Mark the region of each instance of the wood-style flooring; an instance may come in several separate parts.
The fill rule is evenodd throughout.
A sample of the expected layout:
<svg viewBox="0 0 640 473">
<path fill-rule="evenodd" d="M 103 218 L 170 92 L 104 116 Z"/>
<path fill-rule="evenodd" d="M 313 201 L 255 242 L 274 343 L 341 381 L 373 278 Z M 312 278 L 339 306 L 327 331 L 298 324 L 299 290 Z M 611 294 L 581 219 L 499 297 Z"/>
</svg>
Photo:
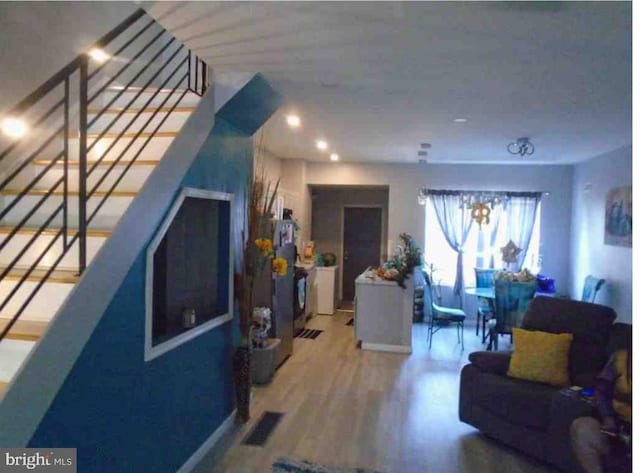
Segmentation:
<svg viewBox="0 0 640 473">
<path fill-rule="evenodd" d="M 459 373 L 470 352 L 483 349 L 470 321 L 465 333 L 465 352 L 457 345 L 455 328 L 445 328 L 436 334 L 430 352 L 426 340 L 426 327 L 421 324 L 414 325 L 412 355 L 362 351 L 356 347 L 352 326 L 345 326 L 352 314 L 338 311 L 335 316 L 316 316 L 306 327 L 325 330 L 317 339 L 294 339 L 294 354 L 277 372 L 270 386 L 253 388 L 252 421 L 225 438 L 203 471 L 214 473 L 268 473 L 273 462 L 278 456 L 287 456 L 335 466 L 367 468 L 386 473 L 484 473 L 546 473 L 554 470 L 490 439 L 458 420 Z M 284 412 L 284 416 L 264 447 L 241 445 L 242 440 L 265 410 Z M 500 341 L 506 347 L 507 337 Z"/>
</svg>

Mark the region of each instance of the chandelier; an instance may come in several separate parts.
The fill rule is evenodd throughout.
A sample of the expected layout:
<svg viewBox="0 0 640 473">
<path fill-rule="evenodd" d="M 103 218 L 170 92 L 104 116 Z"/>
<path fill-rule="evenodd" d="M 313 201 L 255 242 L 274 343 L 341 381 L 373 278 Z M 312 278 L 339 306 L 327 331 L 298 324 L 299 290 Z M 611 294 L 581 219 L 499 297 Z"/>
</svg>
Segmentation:
<svg viewBox="0 0 640 473">
<path fill-rule="evenodd" d="M 532 155 L 535 151 L 535 147 L 530 141 L 528 137 L 522 137 L 517 139 L 517 141 L 509 143 L 507 147 L 508 152 L 514 155 L 518 154 L 523 157 L 526 155 Z"/>
</svg>

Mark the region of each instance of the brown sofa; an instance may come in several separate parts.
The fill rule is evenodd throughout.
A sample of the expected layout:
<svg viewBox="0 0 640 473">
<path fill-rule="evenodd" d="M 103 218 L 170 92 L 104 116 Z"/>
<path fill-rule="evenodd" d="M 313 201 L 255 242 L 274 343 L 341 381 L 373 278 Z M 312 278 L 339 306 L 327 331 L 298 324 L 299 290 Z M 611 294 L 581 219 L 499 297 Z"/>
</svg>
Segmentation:
<svg viewBox="0 0 640 473">
<path fill-rule="evenodd" d="M 573 399 L 561 394 L 559 388 L 543 384 L 515 379 L 507 376 L 510 352 L 476 352 L 469 355 L 470 363 L 463 368 L 461 375 L 459 406 L 460 420 L 473 426 L 489 436 L 566 471 L 573 472 L 581 471 L 572 452 L 569 435 L 569 427 L 575 418 L 595 413 L 593 405 L 582 399 Z M 595 378 L 612 352 L 631 345 L 631 325 L 613 322 L 617 314 L 610 308 L 595 304 L 545 297 L 536 297 L 523 319 L 522 328 L 555 333 L 572 333 L 574 337 L 570 351 L 569 369 L 572 384 L 591 388 Z"/>
</svg>

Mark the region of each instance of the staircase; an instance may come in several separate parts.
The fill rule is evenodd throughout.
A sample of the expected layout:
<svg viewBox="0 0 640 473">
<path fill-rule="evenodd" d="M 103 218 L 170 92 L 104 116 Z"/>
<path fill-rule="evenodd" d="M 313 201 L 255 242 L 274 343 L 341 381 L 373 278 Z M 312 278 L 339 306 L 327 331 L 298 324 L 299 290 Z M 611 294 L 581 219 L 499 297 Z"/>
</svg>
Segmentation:
<svg viewBox="0 0 640 473">
<path fill-rule="evenodd" d="M 106 52 L 109 58 L 103 62 L 94 61 L 89 54 L 82 54 L 4 115 L 22 120 L 29 127 L 23 137 L 5 140 L 0 145 L 0 325 L 0 397 L 39 340 L 45 336 L 48 325 L 143 185 L 189 116 L 196 108 L 207 87 L 207 66 L 140 9 L 90 48 Z"/>
</svg>

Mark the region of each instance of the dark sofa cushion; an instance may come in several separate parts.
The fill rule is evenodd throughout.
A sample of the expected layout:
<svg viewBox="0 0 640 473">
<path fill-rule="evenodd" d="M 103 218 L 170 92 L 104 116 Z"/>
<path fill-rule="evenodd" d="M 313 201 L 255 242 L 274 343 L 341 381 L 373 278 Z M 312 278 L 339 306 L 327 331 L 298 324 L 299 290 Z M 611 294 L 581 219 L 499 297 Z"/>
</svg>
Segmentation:
<svg viewBox="0 0 640 473">
<path fill-rule="evenodd" d="M 535 297 L 523 318 L 522 329 L 537 330 L 554 333 L 570 333 L 574 336 L 570 351 L 569 362 L 570 375 L 572 383 L 586 387 L 592 387 L 595 376 L 604 365 L 607 359 L 607 345 L 612 325 L 616 315 L 613 309 L 605 306 L 577 301 L 546 297 Z"/>
<path fill-rule="evenodd" d="M 483 372 L 506 375 L 509 367 L 511 352 L 477 351 L 479 352 L 474 352 L 469 355 L 469 361 Z"/>
<path fill-rule="evenodd" d="M 548 385 L 533 382 L 518 380 L 501 375 L 490 373 L 482 373 L 474 386 L 474 400 L 477 405 L 496 416 L 515 424 L 538 429 L 545 429 L 549 426 L 552 397 L 557 393 L 558 389 Z"/>
</svg>

